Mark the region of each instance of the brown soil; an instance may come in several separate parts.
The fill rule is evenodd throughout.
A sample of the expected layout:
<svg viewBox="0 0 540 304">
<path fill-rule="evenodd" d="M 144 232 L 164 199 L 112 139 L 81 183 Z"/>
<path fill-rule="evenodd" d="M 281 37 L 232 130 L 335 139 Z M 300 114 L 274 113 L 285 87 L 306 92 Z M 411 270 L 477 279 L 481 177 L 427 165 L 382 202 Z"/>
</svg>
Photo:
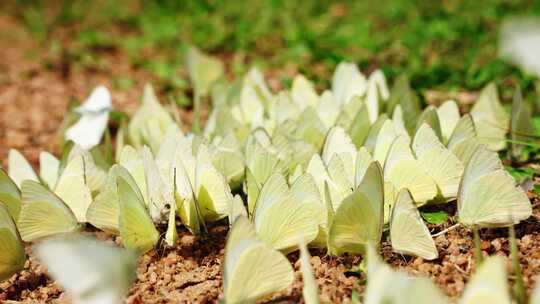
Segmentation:
<svg viewBox="0 0 540 304">
<path fill-rule="evenodd" d="M 48 69 L 43 66 L 43 56 L 36 52 L 41 47 L 33 43 L 26 32 L 10 17 L 0 15 L 0 113 L 0 159 L 5 163 L 9 148 L 18 148 L 36 166 L 39 152 L 44 149 L 58 153 L 59 138 L 57 132 L 71 98 L 84 99 L 95 85 L 104 84 L 112 89 L 114 107 L 125 112 L 131 112 L 135 109 L 144 84 L 153 79 L 145 71 L 134 69 L 121 54 L 114 52 L 102 54 L 111 68 L 105 71 L 85 70 L 73 70 L 66 74 L 66 66 L 61 64 Z M 225 226 L 212 227 L 209 238 L 199 240 L 186 232 L 180 232 L 180 241 L 174 249 L 159 248 L 141 256 L 136 281 L 127 299 L 127 303 L 213 303 L 222 295 L 221 266 L 227 230 Z M 429 262 L 393 253 L 387 241 L 382 242 L 381 250 L 385 260 L 392 265 L 413 274 L 429 275 L 452 299 L 460 295 L 474 268 L 472 232 L 462 227 L 435 238 L 440 255 L 437 260 Z M 361 293 L 364 289 L 365 275 L 351 271 L 351 267 L 360 263 L 361 256 L 330 257 L 323 251 L 312 250 L 312 262 L 323 302 L 347 302 L 353 289 Z M 61 303 L 70 303 L 69 299 L 47 275 L 46 271 L 33 256 L 29 245 L 27 249 L 29 258 L 25 266 L 25 270 L 0 284 L 0 303 L 9 300 L 27 302 L 49 302 L 56 298 Z M 536 209 L 532 218 L 517 226 L 518 243 L 525 281 L 530 293 L 536 277 L 540 272 L 540 213 Z M 509 249 L 506 229 L 486 229 L 481 231 L 483 254 L 509 256 Z M 301 302 L 302 283 L 298 262 L 298 253 L 293 253 L 288 256 L 296 271 L 296 279 L 292 287 L 271 297 L 272 302 L 287 303 Z M 128 75 L 134 80 L 134 86 L 128 91 L 121 91 L 114 88 L 112 78 Z M 119 241 L 101 232 L 87 232 L 110 242 Z M 441 227 L 430 227 L 434 233 L 452 225 L 448 223 Z M 270 83 L 278 83 L 270 78 Z"/>
</svg>

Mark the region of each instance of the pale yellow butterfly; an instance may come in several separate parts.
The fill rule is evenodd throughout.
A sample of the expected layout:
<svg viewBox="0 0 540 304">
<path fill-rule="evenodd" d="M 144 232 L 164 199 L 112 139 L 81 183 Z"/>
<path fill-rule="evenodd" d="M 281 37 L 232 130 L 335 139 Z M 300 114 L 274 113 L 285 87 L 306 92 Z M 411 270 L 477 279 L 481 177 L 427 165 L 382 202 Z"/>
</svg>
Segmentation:
<svg viewBox="0 0 540 304">
<path fill-rule="evenodd" d="M 380 166 L 377 162 L 373 162 L 367 170 L 362 181 L 356 190 L 344 199 L 336 210 L 330 226 L 328 240 L 330 253 L 338 255 L 346 252 L 355 253 L 365 253 L 366 249 L 367 243 L 372 242 L 378 243 L 382 237 L 384 195 L 382 171 Z"/>
<path fill-rule="evenodd" d="M 497 89 L 494 83 L 490 83 L 481 91 L 480 95 L 473 106 L 470 112 L 474 121 L 480 142 L 487 145 L 491 150 L 498 151 L 504 149 L 506 146 L 506 136 L 509 126 L 510 119 L 500 102 Z"/>
<path fill-rule="evenodd" d="M 448 300 L 443 294 L 428 278 L 420 277 L 414 277 L 400 271 L 395 271 L 388 265 L 383 262 L 372 244 L 369 245 L 367 255 L 367 265 L 368 282 L 363 299 L 363 303 L 370 304 L 390 303 L 401 304 L 433 304 L 443 304 L 448 303 Z"/>
<path fill-rule="evenodd" d="M 59 234 L 70 233 L 76 231 L 80 228 L 76 216 L 68 206 L 57 196 L 48 190 L 45 186 L 33 181 L 28 180 L 23 182 L 21 189 L 22 199 L 21 210 L 17 224 L 21 236 L 24 241 L 29 242 L 49 236 Z"/>
<path fill-rule="evenodd" d="M 421 257 L 427 260 L 432 260 L 438 257 L 438 252 L 433 239 L 428 229 L 424 223 L 408 189 L 401 189 L 397 195 L 396 201 L 393 206 L 390 222 L 390 239 L 393 250 L 397 252 Z"/>
<path fill-rule="evenodd" d="M 21 204 L 21 194 L 17 186 L 4 170 L 0 167 L 0 203 L 5 205 L 12 218 L 17 221 L 20 212 Z"/>
<path fill-rule="evenodd" d="M 461 182 L 459 190 L 457 203 L 458 207 L 458 218 L 460 222 L 468 226 L 483 226 L 487 227 L 498 226 L 506 226 L 516 224 L 523 220 L 527 219 L 532 213 L 531 203 L 523 189 L 517 185 L 515 180 L 505 169 L 496 152 L 490 151 L 485 145 L 480 145 L 472 156 L 465 169 Z"/>
<path fill-rule="evenodd" d="M 23 269 L 25 263 L 26 257 L 23 245 L 15 224 L 6 207 L 0 203 L 0 281 L 8 278 L 15 273 Z"/>
<path fill-rule="evenodd" d="M 436 110 L 439 120 L 441 128 L 442 139 L 444 144 L 447 144 L 457 124 L 460 119 L 460 115 L 459 108 L 457 104 L 454 100 L 447 100 L 440 105 Z"/>
<path fill-rule="evenodd" d="M 124 246 L 127 248 L 136 250 L 142 254 L 152 249 L 157 243 L 159 239 L 159 233 L 156 229 L 149 214 L 144 205 L 143 199 L 139 189 L 133 186 L 135 182 L 128 182 L 124 177 L 118 176 L 117 179 L 119 203 L 119 230 Z"/>
<path fill-rule="evenodd" d="M 412 149 L 418 161 L 425 171 L 435 182 L 438 189 L 439 195 L 443 201 L 447 201 L 454 200 L 457 196 L 458 189 L 460 180 L 463 173 L 464 167 L 460 160 L 449 150 L 442 144 L 432 128 L 427 124 L 423 123 L 417 130 L 412 142 Z"/>
<path fill-rule="evenodd" d="M 10 149 L 8 156 L 8 173 L 10 177 L 20 189 L 23 180 L 30 180 L 34 181 L 39 182 L 39 178 L 32 167 L 26 159 L 18 150 L 14 149 Z"/>
<path fill-rule="evenodd" d="M 512 303 L 508 288 L 505 263 L 503 258 L 499 256 L 493 256 L 486 259 L 477 269 L 475 273 L 465 288 L 465 290 L 459 302 L 461 304 L 479 304 L 483 303 L 506 304 Z"/>
<path fill-rule="evenodd" d="M 435 182 L 425 171 L 417 159 L 415 159 L 407 140 L 402 137 L 398 137 L 393 142 L 389 150 L 384 167 L 384 178 L 386 182 L 390 182 L 396 190 L 403 188 L 409 189 L 417 205 L 422 205 L 435 198 L 438 192 Z"/>
<path fill-rule="evenodd" d="M 260 238 L 276 249 L 286 252 L 290 252 L 297 249 L 298 240 L 305 240 L 305 242 L 310 242 L 315 239 L 319 231 L 319 223 L 317 215 L 320 209 L 310 196 L 299 194 L 294 196 L 291 192 L 300 191 L 304 193 L 304 183 L 297 181 L 289 188 L 283 175 L 279 173 L 273 173 L 264 184 L 256 201 L 253 219 L 256 231 Z M 297 201 L 295 198 L 303 198 Z"/>
<path fill-rule="evenodd" d="M 285 289 L 292 284 L 294 277 L 294 272 L 289 262 L 284 255 L 259 240 L 253 227 L 245 217 L 239 217 L 235 221 L 231 230 L 229 233 L 225 250 L 223 274 L 224 296 L 227 303 L 254 303 L 258 300 L 278 291 Z"/>
<path fill-rule="evenodd" d="M 447 146 L 460 160 L 462 164 L 466 165 L 479 144 L 478 141 L 476 129 L 474 122 L 470 114 L 466 114 L 461 117 L 453 131 L 451 136 L 448 141 Z"/>
</svg>

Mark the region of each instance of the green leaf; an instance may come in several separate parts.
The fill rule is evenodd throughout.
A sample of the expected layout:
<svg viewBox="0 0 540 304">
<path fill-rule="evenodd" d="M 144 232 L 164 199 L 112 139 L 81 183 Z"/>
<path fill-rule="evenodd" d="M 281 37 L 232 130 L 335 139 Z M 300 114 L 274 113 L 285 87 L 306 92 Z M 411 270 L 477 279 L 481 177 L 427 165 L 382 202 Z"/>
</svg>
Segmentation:
<svg viewBox="0 0 540 304">
<path fill-rule="evenodd" d="M 507 170 L 514 179 L 519 183 L 520 183 L 526 178 L 528 178 L 533 179 L 534 175 L 540 173 L 536 170 L 532 168 L 525 167 L 521 168 L 517 168 L 509 166 L 506 167 Z"/>
<path fill-rule="evenodd" d="M 443 223 L 447 221 L 448 219 L 448 213 L 444 211 L 440 210 L 442 211 L 428 212 L 422 212 L 421 214 L 422 216 L 428 223 L 438 225 Z"/>
<path fill-rule="evenodd" d="M 533 190 L 536 195 L 540 197 L 540 185 L 534 185 L 534 186 Z"/>
</svg>

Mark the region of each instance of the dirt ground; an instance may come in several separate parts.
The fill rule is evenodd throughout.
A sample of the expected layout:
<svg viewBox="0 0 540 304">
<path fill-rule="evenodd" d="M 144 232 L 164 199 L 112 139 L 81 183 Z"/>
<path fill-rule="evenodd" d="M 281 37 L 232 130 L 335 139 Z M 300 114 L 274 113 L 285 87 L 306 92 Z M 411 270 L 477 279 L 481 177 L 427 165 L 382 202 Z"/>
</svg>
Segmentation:
<svg viewBox="0 0 540 304">
<path fill-rule="evenodd" d="M 33 44 L 24 30 L 8 17 L 0 15 L 0 158 L 5 167 L 8 148 L 18 148 L 35 166 L 41 149 L 58 153 L 58 129 L 71 98 L 84 99 L 94 86 L 102 83 L 112 89 L 114 108 L 130 113 L 135 109 L 144 83 L 153 81 L 147 72 L 132 68 L 120 54 L 114 52 L 106 55 L 113 69 L 105 71 L 73 70 L 66 73 L 66 66 L 61 64 L 48 68 L 44 67 L 38 45 Z M 180 241 L 175 249 L 158 248 L 141 257 L 136 281 L 127 299 L 127 303 L 215 303 L 222 293 L 221 270 L 227 226 L 212 226 L 209 238 L 199 240 L 183 230 L 180 234 Z M 460 295 L 474 268 L 472 233 L 468 230 L 460 227 L 435 239 L 440 255 L 439 259 L 429 262 L 392 253 L 388 242 L 383 241 L 381 251 L 387 262 L 410 273 L 430 276 L 453 300 Z M 347 302 L 353 290 L 363 292 L 366 276 L 349 270 L 360 262 L 361 256 L 330 257 L 323 251 L 312 250 L 312 262 L 323 302 Z M 0 284 L 0 301 L 43 302 L 70 303 L 69 299 L 47 275 L 46 271 L 32 255 L 31 247 L 27 246 L 29 259 L 26 263 L 25 270 Z M 540 213 L 535 207 L 534 216 L 517 226 L 518 246 L 526 285 L 530 291 L 540 270 Z M 506 229 L 483 229 L 481 233 L 483 254 L 509 256 L 509 248 Z M 302 285 L 297 252 L 288 256 L 296 271 L 296 278 L 293 286 L 269 299 L 273 303 L 300 303 Z M 134 86 L 127 91 L 115 89 L 112 82 L 113 76 L 129 74 L 135 81 Z M 102 239 L 115 243 L 114 237 L 101 232 L 88 232 Z M 442 226 L 430 227 L 434 233 L 453 224 L 449 222 Z M 536 204 L 536 199 L 531 196 L 532 201 Z"/>
</svg>

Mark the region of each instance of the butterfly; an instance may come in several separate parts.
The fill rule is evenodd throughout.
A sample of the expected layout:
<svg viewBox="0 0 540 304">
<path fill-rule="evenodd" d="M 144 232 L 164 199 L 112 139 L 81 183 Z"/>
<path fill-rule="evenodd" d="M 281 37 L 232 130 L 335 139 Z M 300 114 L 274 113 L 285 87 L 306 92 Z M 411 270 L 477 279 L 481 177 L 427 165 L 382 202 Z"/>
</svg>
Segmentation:
<svg viewBox="0 0 540 304">
<path fill-rule="evenodd" d="M 398 130 L 396 127 L 396 122 L 400 120 L 393 121 L 389 119 L 385 116 L 381 116 L 371 127 L 366 139 L 366 143 L 365 147 L 373 156 L 374 160 L 378 161 L 383 167 L 386 161 L 387 156 L 391 146 L 394 141 L 399 135 Z M 404 132 L 402 138 L 409 140 L 409 136 L 407 132 Z"/>
<path fill-rule="evenodd" d="M 19 189 L 12 179 L 9 176 L 1 167 L 0 170 L 0 203 L 4 205 L 11 216 L 16 222 L 20 214 L 21 203 L 21 194 Z"/>
<path fill-rule="evenodd" d="M 390 91 L 390 95 L 385 105 L 386 114 L 390 115 L 393 114 L 396 107 L 400 105 L 401 109 L 403 112 L 403 122 L 407 131 L 412 134 L 417 124 L 418 118 L 420 114 L 420 102 L 416 93 L 411 89 L 408 77 L 404 75 L 399 75 L 396 79 Z"/>
<path fill-rule="evenodd" d="M 70 294 L 75 303 L 92 304 L 111 304 L 121 302 L 128 291 L 136 276 L 137 257 L 132 252 L 110 246 L 91 238 L 79 236 L 73 237 L 50 239 L 35 245 L 34 250 L 38 258 L 47 268 L 52 277 Z"/>
<path fill-rule="evenodd" d="M 455 199 L 457 195 L 460 180 L 463 173 L 464 167 L 461 161 L 449 150 L 444 146 L 435 132 L 428 124 L 424 123 L 417 129 L 412 141 L 412 149 L 419 164 L 423 167 L 425 172 L 431 177 L 436 184 L 438 189 L 438 195 L 444 201 L 449 201 Z"/>
<path fill-rule="evenodd" d="M 30 180 L 38 182 L 39 178 L 30 164 L 22 154 L 18 151 L 14 149 L 10 149 L 8 155 L 8 172 L 9 176 L 18 187 L 20 188 L 23 181 L 26 180 Z"/>
<path fill-rule="evenodd" d="M 374 70 L 369 76 L 367 82 L 366 99 L 365 97 L 366 106 L 368 111 L 370 123 L 374 123 L 377 119 L 379 117 L 380 111 L 383 107 L 385 101 L 389 99 L 390 94 L 384 74 L 381 70 Z"/>
<path fill-rule="evenodd" d="M 96 197 L 90 205 L 86 214 L 87 222 L 102 230 L 115 234 L 119 234 L 119 197 L 117 183 L 117 179 L 119 176 L 131 184 L 131 188 L 138 188 L 137 183 L 129 172 L 122 165 L 114 164 L 109 170 L 106 182 L 101 192 Z"/>
<path fill-rule="evenodd" d="M 474 153 L 465 168 L 460 185 L 457 200 L 458 212 L 458 218 L 461 223 L 467 226 L 480 226 L 484 227 L 501 226 L 506 226 L 516 224 L 532 215 L 532 207 L 526 194 L 521 187 L 519 187 L 514 179 L 505 169 L 496 152 L 491 151 L 484 145 L 480 145 Z"/>
<path fill-rule="evenodd" d="M 328 246 L 331 253 L 337 255 L 347 252 L 354 253 L 365 253 L 366 249 L 367 243 L 371 242 L 378 243 L 382 236 L 382 232 L 384 217 L 384 195 L 382 171 L 380 165 L 376 162 L 372 162 L 368 167 L 361 182 L 354 192 L 347 196 L 343 200 L 335 210 L 330 226 L 328 234 Z"/>
<path fill-rule="evenodd" d="M 365 95 L 367 88 L 367 81 L 365 77 L 354 63 L 346 62 L 340 62 L 336 68 L 332 80 L 332 92 L 339 104 L 347 104 L 355 96 L 363 97 Z"/>
<path fill-rule="evenodd" d="M 470 114 L 466 114 L 461 117 L 452 132 L 447 144 L 447 148 L 460 160 L 463 165 L 466 165 L 479 144 L 476 129 L 473 118 Z"/>
<path fill-rule="evenodd" d="M 144 88 L 142 103 L 141 107 L 137 110 L 130 120 L 127 128 L 127 132 L 130 143 L 137 148 L 147 145 L 151 148 L 153 152 L 157 152 L 158 149 L 165 136 L 166 132 L 170 125 L 175 124 L 174 120 L 170 114 L 159 102 L 151 85 L 147 84 Z"/>
<path fill-rule="evenodd" d="M 290 93 L 292 101 L 298 106 L 299 110 L 303 110 L 310 106 L 315 107 L 320 103 L 320 98 L 315 89 L 314 84 L 303 75 L 299 74 L 294 77 L 292 84 L 291 91 Z"/>
<path fill-rule="evenodd" d="M 8 278 L 15 273 L 23 269 L 26 259 L 25 251 L 16 226 L 6 206 L 0 203 L 0 281 Z"/>
<path fill-rule="evenodd" d="M 454 130 L 460 119 L 460 113 L 459 108 L 457 104 L 454 100 L 447 100 L 437 107 L 436 111 L 440 125 L 442 140 L 443 144 L 447 144 Z"/>
<path fill-rule="evenodd" d="M 423 221 L 417 208 L 409 191 L 404 188 L 399 191 L 395 202 L 393 205 L 390 223 L 390 239 L 393 250 L 400 253 L 409 254 L 422 257 L 427 260 L 437 259 L 438 255 L 437 249 L 429 231 Z"/>
<path fill-rule="evenodd" d="M 70 140 L 81 146 L 84 149 L 88 150 L 99 144 L 107 127 L 109 117 L 109 113 L 111 109 L 111 98 L 110 93 L 106 87 L 102 86 L 97 86 L 83 104 L 75 109 L 74 111 L 82 116 L 76 122 L 66 130 L 65 135 L 64 134 L 66 140 Z"/>
<path fill-rule="evenodd" d="M 531 110 L 530 105 L 523 100 L 520 88 L 518 87 L 514 93 L 510 124 L 510 129 L 509 154 L 511 158 L 519 161 L 523 161 L 527 160 L 527 155 L 523 155 L 523 150 L 524 146 L 519 142 L 526 142 L 535 136 L 534 127 L 532 123 Z"/>
<path fill-rule="evenodd" d="M 385 188 L 391 189 L 395 192 L 402 188 L 408 188 L 417 205 L 422 205 L 435 198 L 438 192 L 437 186 L 433 178 L 429 176 L 420 163 L 414 156 L 412 152 L 407 139 L 403 137 L 397 137 L 392 144 L 390 148 L 385 162 L 384 169 Z M 388 200 L 391 196 L 387 196 L 387 204 L 391 205 L 393 202 Z"/>
<path fill-rule="evenodd" d="M 147 198 L 148 203 L 147 207 L 153 221 L 157 223 L 165 219 L 168 212 L 168 208 L 173 205 L 175 199 L 173 186 L 174 182 L 170 173 L 172 165 L 172 160 L 169 162 L 160 161 L 160 159 L 154 157 L 149 147 L 143 146 L 141 149 L 141 157 L 144 168 Z M 170 152 L 170 153 L 174 159 L 175 152 L 174 150 Z"/>
<path fill-rule="evenodd" d="M 540 62 L 537 56 L 538 50 L 538 46 L 540 42 L 540 27 L 537 18 L 532 17 L 528 18 L 522 17 L 517 18 L 512 18 L 503 22 L 501 30 L 501 38 L 500 55 L 504 58 L 517 65 L 522 69 L 529 73 L 537 76 L 540 75 Z"/>
<path fill-rule="evenodd" d="M 208 146 L 213 166 L 220 172 L 223 174 L 232 189 L 238 188 L 241 185 L 244 178 L 245 162 L 245 158 L 241 148 L 241 144 L 233 133 L 229 133 L 223 137 L 215 137 L 211 144 Z"/>
<path fill-rule="evenodd" d="M 141 253 L 144 253 L 152 249 L 157 243 L 159 239 L 159 233 L 156 229 L 148 212 L 141 194 L 135 182 L 128 173 L 123 176 L 118 175 L 116 179 L 119 202 L 119 214 L 118 221 L 119 231 L 124 247 L 135 250 Z"/>
<path fill-rule="evenodd" d="M 442 304 L 449 303 L 448 300 L 432 281 L 424 277 L 414 277 L 409 275 L 404 272 L 394 270 L 383 262 L 371 243 L 367 248 L 367 271 L 368 281 L 366 289 L 364 293 L 363 303 L 369 304 L 386 303 L 406 304 L 421 303 L 433 303 Z"/>
<path fill-rule="evenodd" d="M 480 95 L 471 109 L 470 113 L 474 121 L 480 142 L 488 146 L 491 150 L 498 151 L 502 150 L 506 148 L 506 134 L 508 131 L 510 120 L 509 116 L 504 109 L 500 102 L 497 89 L 494 83 L 490 83 L 481 91 Z"/>
<path fill-rule="evenodd" d="M 189 76 L 195 91 L 199 96 L 204 97 L 209 93 L 212 86 L 224 73 L 224 67 L 220 60 L 203 53 L 195 47 L 191 46 L 187 51 L 186 60 L 186 64 Z"/>
<path fill-rule="evenodd" d="M 83 156 L 76 156 L 71 160 L 70 160 L 58 179 L 54 192 L 73 212 L 79 222 L 83 223 L 87 221 L 86 217 L 86 213 L 92 201 L 92 192 L 87 183 L 86 166 Z"/>
<path fill-rule="evenodd" d="M 66 203 L 55 194 L 39 183 L 31 180 L 26 180 L 22 182 L 21 189 L 22 200 L 21 201 L 21 208 L 17 224 L 21 237 L 24 241 L 28 242 L 59 234 L 71 233 L 80 229 L 81 227 L 75 214 Z"/>
<path fill-rule="evenodd" d="M 322 204 L 316 201 L 318 198 L 316 191 L 314 196 L 312 195 L 316 189 L 314 182 L 310 180 L 308 175 L 304 178 L 299 178 L 289 187 L 285 178 L 281 173 L 273 173 L 264 184 L 256 200 L 254 212 L 252 219 L 258 236 L 274 248 L 286 252 L 294 251 L 297 247 L 298 241 L 303 240 L 308 243 L 315 239 L 319 231 L 318 227 L 319 223 L 319 216 L 322 210 Z"/>
<path fill-rule="evenodd" d="M 498 303 L 513 303 L 507 288 L 506 267 L 505 263 L 502 257 L 498 256 L 493 256 L 484 260 L 482 264 L 478 268 L 467 285 L 459 302 L 461 304 Z"/>
<path fill-rule="evenodd" d="M 227 238 L 223 268 L 223 276 L 224 296 L 227 303 L 255 303 L 257 300 L 288 287 L 292 284 L 294 277 L 294 271 L 286 257 L 281 253 L 274 249 L 258 238 L 254 228 L 247 218 L 241 216 L 235 220 Z"/>
</svg>

